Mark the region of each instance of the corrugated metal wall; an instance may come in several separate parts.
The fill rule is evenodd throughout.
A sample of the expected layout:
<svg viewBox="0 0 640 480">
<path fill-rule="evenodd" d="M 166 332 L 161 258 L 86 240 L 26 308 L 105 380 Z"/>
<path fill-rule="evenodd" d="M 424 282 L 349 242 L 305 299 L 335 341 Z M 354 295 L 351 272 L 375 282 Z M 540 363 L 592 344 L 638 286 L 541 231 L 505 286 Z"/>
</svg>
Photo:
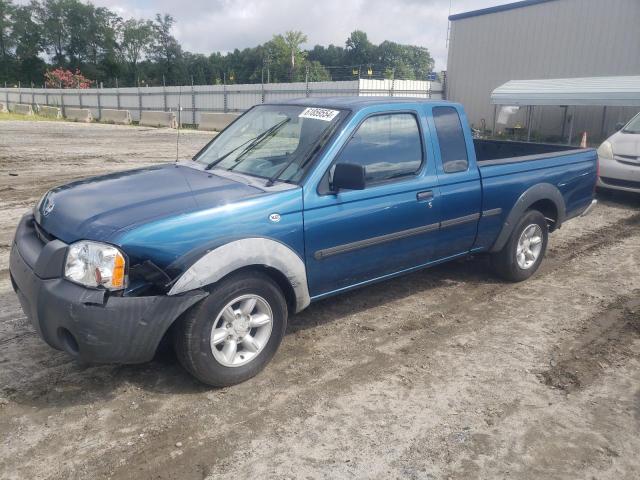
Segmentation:
<svg viewBox="0 0 640 480">
<path fill-rule="evenodd" d="M 34 89 L 0 88 L 0 102 L 6 102 L 10 109 L 17 103 L 26 103 L 34 106 L 43 105 L 90 108 L 94 117 L 100 119 L 100 109 L 117 109 L 130 110 L 134 120 L 139 120 L 141 111 L 177 111 L 181 108 L 181 122 L 188 124 L 199 124 L 201 112 L 241 112 L 257 104 L 302 97 L 359 96 L 367 95 L 416 97 L 442 99 L 442 85 L 437 82 L 405 80 L 376 80 L 362 79 L 353 81 L 284 83 L 199 86 L 124 88 L 74 90 L 76 89 Z"/>
<path fill-rule="evenodd" d="M 491 90 L 510 80 L 640 74 L 640 0 L 557 0 L 513 9 L 451 21 L 451 27 L 447 71 L 447 95 L 449 99 L 460 102 L 465 106 L 470 120 L 477 128 L 486 123 L 487 128 L 492 128 L 494 109 L 490 102 Z M 603 114 L 603 107 L 576 107 L 575 112 L 575 131 L 587 131 L 593 136 L 599 136 Z M 558 107 L 537 107 L 532 125 L 546 134 L 560 133 L 563 109 Z M 605 130 L 610 133 L 616 122 L 628 120 L 637 109 L 609 107 L 606 114 Z M 525 115 L 523 111 L 514 121 L 525 123 Z"/>
</svg>

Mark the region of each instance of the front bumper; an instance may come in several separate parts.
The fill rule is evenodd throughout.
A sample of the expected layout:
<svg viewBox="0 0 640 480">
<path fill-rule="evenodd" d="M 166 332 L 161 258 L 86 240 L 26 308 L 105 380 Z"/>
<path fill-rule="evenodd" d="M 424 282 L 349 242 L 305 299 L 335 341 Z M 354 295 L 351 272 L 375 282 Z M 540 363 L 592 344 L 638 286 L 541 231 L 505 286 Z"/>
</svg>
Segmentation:
<svg viewBox="0 0 640 480">
<path fill-rule="evenodd" d="M 12 284 L 18 296 L 25 315 L 29 318 L 40 336 L 52 347 L 64 350 L 83 361 L 105 363 L 140 363 L 152 359 L 160 340 L 173 321 L 187 309 L 206 296 L 206 292 L 198 290 L 175 296 L 158 295 L 154 296 L 128 297 L 113 295 L 103 289 L 86 288 L 68 281 L 61 276 L 66 245 L 58 240 L 47 241 L 37 236 L 32 215 L 25 215 L 19 224 L 10 255 L 10 272 Z"/>
<path fill-rule="evenodd" d="M 600 175 L 598 179 L 597 186 L 601 188 L 640 193 L 640 165 L 625 163 L 615 159 L 607 159 L 599 158 L 600 166 Z"/>
</svg>

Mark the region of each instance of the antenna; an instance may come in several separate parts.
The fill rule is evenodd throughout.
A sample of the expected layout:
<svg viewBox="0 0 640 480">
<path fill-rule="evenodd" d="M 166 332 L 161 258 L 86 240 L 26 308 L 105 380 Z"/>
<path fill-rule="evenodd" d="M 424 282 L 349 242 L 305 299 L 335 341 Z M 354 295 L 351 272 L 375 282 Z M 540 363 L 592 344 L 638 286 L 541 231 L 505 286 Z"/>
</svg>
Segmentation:
<svg viewBox="0 0 640 480">
<path fill-rule="evenodd" d="M 178 111 L 177 134 L 176 145 L 176 162 L 180 161 L 179 160 L 179 138 L 180 134 L 181 118 L 181 86 L 179 86 L 179 90 Z"/>
</svg>

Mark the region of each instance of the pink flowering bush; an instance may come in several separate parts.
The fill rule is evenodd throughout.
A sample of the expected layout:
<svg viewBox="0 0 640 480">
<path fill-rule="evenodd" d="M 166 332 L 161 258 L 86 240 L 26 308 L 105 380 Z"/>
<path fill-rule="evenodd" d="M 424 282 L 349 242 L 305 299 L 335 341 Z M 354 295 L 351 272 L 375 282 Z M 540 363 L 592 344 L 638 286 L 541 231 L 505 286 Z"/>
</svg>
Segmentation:
<svg viewBox="0 0 640 480">
<path fill-rule="evenodd" d="M 93 82 L 82 75 L 78 69 L 74 72 L 61 68 L 55 68 L 57 69 L 47 71 L 45 74 L 45 83 L 48 88 L 77 88 L 86 89 L 90 88 Z"/>
</svg>

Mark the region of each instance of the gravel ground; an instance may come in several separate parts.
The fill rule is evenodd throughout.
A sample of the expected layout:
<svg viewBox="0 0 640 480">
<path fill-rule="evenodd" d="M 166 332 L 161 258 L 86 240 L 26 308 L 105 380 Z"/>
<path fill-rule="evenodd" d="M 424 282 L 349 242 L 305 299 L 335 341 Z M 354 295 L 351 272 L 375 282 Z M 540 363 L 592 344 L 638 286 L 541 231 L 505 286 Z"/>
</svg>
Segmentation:
<svg viewBox="0 0 640 480">
<path fill-rule="evenodd" d="M 551 237 L 548 256 L 537 276 L 521 284 L 506 284 L 493 278 L 483 257 L 451 263 L 317 303 L 293 318 L 277 358 L 258 377 L 230 389 L 209 389 L 195 382 L 180 368 L 171 352 L 163 352 L 150 364 L 134 366 L 82 366 L 42 343 L 24 316 L 9 283 L 7 267 L 10 242 L 17 220 L 49 187 L 77 178 L 175 159 L 176 139 L 174 131 L 117 126 L 0 121 L 0 478 L 95 479 L 340 478 L 455 479 L 483 478 L 554 479 L 637 479 L 640 475 L 640 370 L 640 196 L 606 196 L 590 216 L 572 221 Z M 189 156 L 208 140 L 209 134 L 184 132 L 180 139 L 181 152 Z"/>
</svg>

